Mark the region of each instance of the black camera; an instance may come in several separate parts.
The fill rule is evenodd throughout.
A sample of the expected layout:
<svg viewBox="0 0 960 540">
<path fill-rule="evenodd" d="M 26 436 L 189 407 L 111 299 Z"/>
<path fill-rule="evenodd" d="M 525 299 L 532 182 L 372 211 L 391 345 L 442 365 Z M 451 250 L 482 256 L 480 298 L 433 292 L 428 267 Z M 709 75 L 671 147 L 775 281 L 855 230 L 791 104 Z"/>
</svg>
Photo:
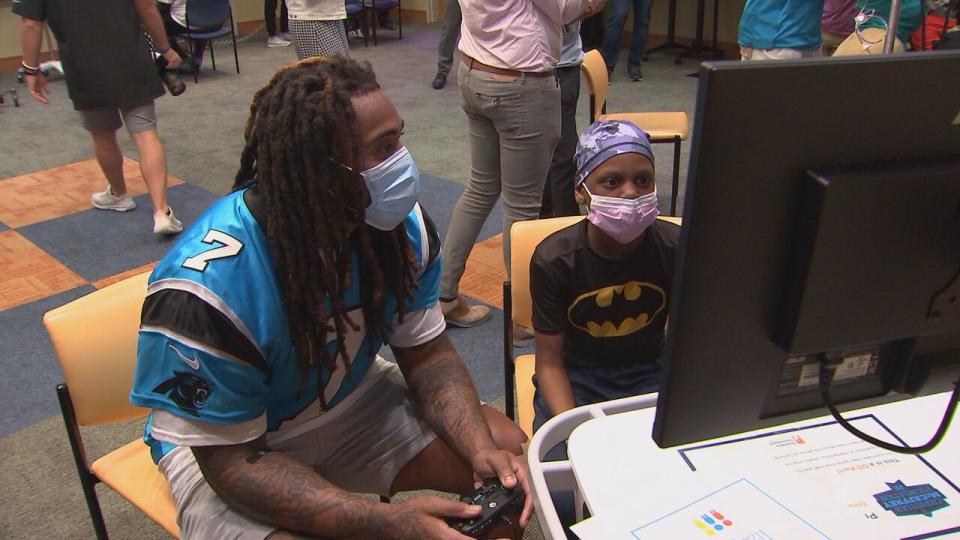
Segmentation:
<svg viewBox="0 0 960 540">
<path fill-rule="evenodd" d="M 155 61 L 160 78 L 168 90 L 173 96 L 177 96 L 181 94 L 185 91 L 185 84 L 179 77 L 175 70 L 168 69 L 166 59 L 162 56 L 158 56 Z"/>
</svg>

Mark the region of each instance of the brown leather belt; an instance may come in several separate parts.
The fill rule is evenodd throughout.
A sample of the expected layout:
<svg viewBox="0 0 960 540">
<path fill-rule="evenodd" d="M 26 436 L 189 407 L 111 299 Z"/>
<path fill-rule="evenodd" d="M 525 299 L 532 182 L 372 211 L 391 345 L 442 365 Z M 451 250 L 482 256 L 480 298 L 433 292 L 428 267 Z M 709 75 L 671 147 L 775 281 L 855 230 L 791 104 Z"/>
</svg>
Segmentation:
<svg viewBox="0 0 960 540">
<path fill-rule="evenodd" d="M 554 70 L 543 72 L 527 72 L 496 67 L 485 64 L 476 60 L 464 54 L 463 61 L 469 69 L 478 70 L 500 75 L 516 77 L 524 76 L 529 77 L 548 77 L 556 75 Z"/>
</svg>

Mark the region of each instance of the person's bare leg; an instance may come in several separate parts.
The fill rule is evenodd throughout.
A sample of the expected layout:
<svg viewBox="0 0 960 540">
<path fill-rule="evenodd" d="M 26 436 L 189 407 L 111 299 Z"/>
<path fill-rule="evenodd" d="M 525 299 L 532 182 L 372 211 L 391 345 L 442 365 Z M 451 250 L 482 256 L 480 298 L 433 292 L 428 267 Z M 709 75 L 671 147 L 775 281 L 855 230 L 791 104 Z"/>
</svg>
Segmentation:
<svg viewBox="0 0 960 540">
<path fill-rule="evenodd" d="M 141 173 L 152 201 L 155 214 L 166 214 L 168 209 L 167 198 L 167 170 L 165 152 L 156 130 L 149 130 L 131 134 L 138 149 Z"/>
<path fill-rule="evenodd" d="M 126 186 L 123 171 L 123 156 L 116 139 L 116 130 L 92 134 L 95 154 L 97 161 L 109 184 L 113 195 L 119 197 L 126 193 Z"/>
</svg>

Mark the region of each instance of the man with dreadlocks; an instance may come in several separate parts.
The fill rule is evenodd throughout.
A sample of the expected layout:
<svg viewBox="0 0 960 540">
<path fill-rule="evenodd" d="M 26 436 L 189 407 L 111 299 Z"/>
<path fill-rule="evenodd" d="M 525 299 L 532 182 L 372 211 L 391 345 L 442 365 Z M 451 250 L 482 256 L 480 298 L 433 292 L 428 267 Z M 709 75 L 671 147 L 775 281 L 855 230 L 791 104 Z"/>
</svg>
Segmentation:
<svg viewBox="0 0 960 540">
<path fill-rule="evenodd" d="M 435 497 L 416 497 L 397 504 L 383 504 L 349 492 L 389 494 L 416 488 L 468 493 L 478 479 L 497 477 L 508 487 L 519 485 L 529 494 L 518 524 L 525 525 L 532 509 L 525 466 L 518 456 L 526 437 L 505 416 L 481 404 L 468 372 L 448 339 L 438 301 L 439 241 L 432 223 L 416 202 L 419 172 L 400 139 L 404 123 L 367 64 L 340 57 L 320 57 L 282 68 L 254 97 L 234 192 L 211 206 L 160 262 L 151 276 L 144 306 L 132 403 L 153 409 L 144 436 L 160 469 L 170 482 L 183 538 L 286 538 L 298 535 L 329 538 L 464 538 L 445 523 L 444 518 L 475 518 L 480 508 Z M 390 363 L 376 355 L 384 342 L 390 345 L 398 362 Z"/>
</svg>

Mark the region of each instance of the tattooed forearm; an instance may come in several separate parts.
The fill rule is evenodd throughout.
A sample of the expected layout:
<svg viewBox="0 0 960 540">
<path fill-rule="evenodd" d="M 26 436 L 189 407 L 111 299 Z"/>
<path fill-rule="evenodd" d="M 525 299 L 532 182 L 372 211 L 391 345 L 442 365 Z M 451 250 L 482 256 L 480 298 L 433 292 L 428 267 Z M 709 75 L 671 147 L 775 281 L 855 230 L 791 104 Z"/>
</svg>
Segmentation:
<svg viewBox="0 0 960 540">
<path fill-rule="evenodd" d="M 403 370 L 409 387 L 424 417 L 434 430 L 467 459 L 479 450 L 496 448 L 479 405 L 479 399 L 470 375 L 445 334 L 420 347 L 397 351 L 397 357 Z"/>
<path fill-rule="evenodd" d="M 194 447 L 194 453 L 206 480 L 223 499 L 234 508 L 255 518 L 288 530 L 318 536 L 333 538 L 370 538 L 376 536 L 376 531 L 389 530 L 390 514 L 378 503 L 346 492 L 327 482 L 311 468 L 296 461 L 280 452 L 266 452 L 264 446 L 249 445 L 210 447 Z M 254 443 L 262 444 L 262 438 Z"/>
</svg>

